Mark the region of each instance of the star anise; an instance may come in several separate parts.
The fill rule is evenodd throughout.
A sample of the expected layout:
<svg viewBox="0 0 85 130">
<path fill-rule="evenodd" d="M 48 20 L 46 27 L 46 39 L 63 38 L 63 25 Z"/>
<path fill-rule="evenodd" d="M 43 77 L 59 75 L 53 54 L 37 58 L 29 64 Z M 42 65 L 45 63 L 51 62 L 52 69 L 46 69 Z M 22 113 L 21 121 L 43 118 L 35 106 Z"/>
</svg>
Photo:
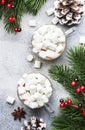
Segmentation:
<svg viewBox="0 0 85 130">
<path fill-rule="evenodd" d="M 11 113 L 14 118 L 14 120 L 17 120 L 17 118 L 20 122 L 22 118 L 25 118 L 25 115 L 26 113 L 23 108 L 18 107 L 17 111 L 15 108 L 14 111 L 15 112 Z"/>
</svg>

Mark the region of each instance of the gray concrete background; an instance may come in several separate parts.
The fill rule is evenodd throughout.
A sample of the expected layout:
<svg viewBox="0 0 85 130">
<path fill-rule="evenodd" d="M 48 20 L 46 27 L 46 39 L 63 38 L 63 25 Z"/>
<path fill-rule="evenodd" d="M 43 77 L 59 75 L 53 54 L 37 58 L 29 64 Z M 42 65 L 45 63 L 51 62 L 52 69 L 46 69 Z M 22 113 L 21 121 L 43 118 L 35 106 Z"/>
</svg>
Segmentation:
<svg viewBox="0 0 85 130">
<path fill-rule="evenodd" d="M 73 33 L 68 37 L 67 38 L 67 45 L 65 50 L 62 56 L 57 59 L 57 60 L 49 62 L 47 61 L 41 60 L 43 64 L 41 69 L 34 69 L 33 64 L 35 63 L 28 63 L 26 59 L 29 53 L 31 53 L 31 41 L 33 33 L 37 28 L 44 24 L 50 24 L 53 17 L 54 16 L 49 17 L 46 15 L 45 10 L 46 10 L 51 7 L 52 7 L 54 0 L 48 0 L 46 4 L 42 7 L 37 16 L 34 17 L 28 14 L 28 15 L 25 14 L 22 19 L 21 26 L 22 24 L 22 32 L 18 33 L 17 35 L 9 34 L 4 30 L 2 21 L 0 21 L 0 130 L 20 130 L 20 129 L 23 124 L 23 119 L 21 123 L 18 121 L 14 121 L 12 116 L 11 115 L 11 111 L 12 113 L 13 109 L 19 107 L 17 106 L 24 107 L 27 113 L 26 119 L 29 119 L 31 115 L 32 116 L 34 115 L 40 118 L 43 118 L 47 124 L 47 130 L 50 130 L 51 128 L 51 123 L 52 119 L 49 114 L 44 107 L 38 110 L 31 110 L 22 105 L 17 96 L 17 83 L 24 73 L 37 72 L 39 72 L 49 77 L 48 70 L 52 64 L 66 64 L 67 66 L 67 62 L 66 53 L 71 46 L 75 45 L 79 45 L 79 38 L 81 35 L 85 35 L 85 17 L 82 18 L 82 21 L 80 25 L 78 25 L 76 31 Z M 50 79 L 52 83 L 54 89 L 52 98 L 51 98 L 50 102 L 57 115 L 59 114 L 58 106 L 59 104 L 59 99 L 68 96 L 68 94 L 63 88 L 63 86 L 62 86 L 51 79 Z M 12 106 L 6 103 L 6 99 L 8 95 L 9 96 L 15 97 L 16 101 L 14 105 Z M 28 26 L 28 21 L 31 19 L 35 19 L 37 22 L 37 27 L 33 28 L 32 28 Z M 59 26 L 65 30 L 68 28 L 58 25 Z M 35 58 L 36 59 L 37 59 L 36 55 Z"/>
</svg>

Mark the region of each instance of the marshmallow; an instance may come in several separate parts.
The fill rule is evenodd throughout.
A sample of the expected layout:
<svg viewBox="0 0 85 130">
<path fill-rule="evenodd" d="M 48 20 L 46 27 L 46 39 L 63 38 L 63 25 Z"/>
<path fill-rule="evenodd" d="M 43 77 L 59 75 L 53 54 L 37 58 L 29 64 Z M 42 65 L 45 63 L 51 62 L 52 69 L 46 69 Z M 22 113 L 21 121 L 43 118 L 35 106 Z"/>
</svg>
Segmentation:
<svg viewBox="0 0 85 130">
<path fill-rule="evenodd" d="M 29 105 L 30 108 L 35 109 L 33 108 L 38 108 L 38 103 L 36 102 L 31 102 Z"/>
<path fill-rule="evenodd" d="M 38 30 L 41 35 L 45 35 L 47 32 L 47 30 L 45 26 L 42 27 L 38 29 L 40 30 Z"/>
<path fill-rule="evenodd" d="M 46 11 L 46 12 L 48 16 L 52 15 L 53 14 L 55 9 L 53 8 L 51 8 Z"/>
<path fill-rule="evenodd" d="M 45 104 L 46 103 L 48 102 L 48 98 L 44 95 L 42 96 L 42 100 Z"/>
<path fill-rule="evenodd" d="M 34 95 L 33 97 L 32 95 L 28 97 L 24 102 L 25 105 L 27 106 L 31 105 L 29 104 L 36 101 L 35 100 Z M 31 109 L 31 106 L 30 107 Z"/>
<path fill-rule="evenodd" d="M 52 94 L 53 93 L 48 93 L 47 96 L 47 98 L 50 98 Z"/>
<path fill-rule="evenodd" d="M 24 93 L 26 94 L 20 95 L 20 99 L 25 100 L 27 100 L 30 96 L 30 94 L 28 93 Z"/>
<path fill-rule="evenodd" d="M 60 44 L 59 45 L 56 50 L 58 53 L 62 53 L 60 52 L 64 50 L 64 46 Z"/>
<path fill-rule="evenodd" d="M 44 51 L 40 51 L 39 54 L 39 56 L 43 58 L 44 60 L 46 57 L 46 53 Z"/>
<path fill-rule="evenodd" d="M 33 55 L 29 54 L 31 55 L 28 55 L 27 60 L 28 61 L 30 62 L 33 61 L 33 57 L 34 59 Z"/>
<path fill-rule="evenodd" d="M 24 79 L 20 79 L 22 80 L 19 80 L 18 85 L 22 85 L 22 87 L 25 83 Z"/>
<path fill-rule="evenodd" d="M 55 25 L 59 22 L 57 17 L 54 17 L 51 22 Z"/>
<path fill-rule="evenodd" d="M 29 26 L 32 27 L 36 27 L 36 21 L 34 20 L 29 20 Z"/>
<path fill-rule="evenodd" d="M 37 92 L 37 93 L 34 94 L 34 98 L 38 100 L 39 97 L 40 99 L 41 94 Z"/>
<path fill-rule="evenodd" d="M 43 84 L 45 81 L 46 79 L 47 78 L 41 75 L 39 76 L 37 82 L 38 80 L 38 83 Z M 38 75 L 37 74 L 37 76 L 38 76 Z M 37 85 L 38 85 L 39 84 L 37 84 Z"/>
<path fill-rule="evenodd" d="M 6 101 L 10 104 L 12 104 L 10 105 L 14 104 L 15 100 L 16 99 L 10 96 L 8 96 Z"/>
<path fill-rule="evenodd" d="M 20 95 L 25 93 L 26 92 L 24 87 L 18 87 L 18 91 Z"/>
<path fill-rule="evenodd" d="M 58 45 L 56 45 L 52 43 L 56 43 L 56 39 L 55 36 L 53 40 L 52 38 L 50 42 L 46 42 L 45 46 L 44 44 L 45 48 L 46 48 L 46 47 L 51 50 L 55 51 L 57 46 Z"/>
<path fill-rule="evenodd" d="M 37 93 L 36 92 L 37 88 L 36 85 L 30 85 L 29 89 L 31 94 Z"/>
<path fill-rule="evenodd" d="M 65 41 L 65 37 L 63 36 L 62 36 L 56 40 L 59 42 L 64 42 Z M 61 45 L 61 44 L 60 43 L 60 45 Z"/>
<path fill-rule="evenodd" d="M 33 37 L 34 40 L 35 38 L 35 44 L 39 43 L 40 42 L 41 44 L 43 37 L 39 34 L 35 34 Z"/>
<path fill-rule="evenodd" d="M 29 105 L 30 102 L 27 100 L 25 100 L 24 103 L 26 106 L 30 106 Z"/>
<path fill-rule="evenodd" d="M 40 107 L 44 106 L 44 102 L 40 101 L 38 101 L 38 103 L 39 107 Z"/>
<path fill-rule="evenodd" d="M 80 38 L 79 43 L 84 44 L 85 42 L 85 36 L 80 36 Z"/>
<path fill-rule="evenodd" d="M 55 57 L 55 53 L 53 51 L 49 50 L 47 50 L 46 53 L 46 57 L 54 58 Z"/>
<path fill-rule="evenodd" d="M 42 93 L 43 91 L 42 92 L 43 89 L 41 85 L 39 84 L 37 84 L 37 92 Z"/>
<path fill-rule="evenodd" d="M 34 68 L 38 68 L 37 69 L 41 68 L 41 61 L 37 60 L 36 60 L 34 64 Z"/>
<path fill-rule="evenodd" d="M 43 92 L 44 92 L 45 95 L 52 94 L 52 88 L 50 86 L 48 90 L 48 87 L 46 87 Z"/>
</svg>

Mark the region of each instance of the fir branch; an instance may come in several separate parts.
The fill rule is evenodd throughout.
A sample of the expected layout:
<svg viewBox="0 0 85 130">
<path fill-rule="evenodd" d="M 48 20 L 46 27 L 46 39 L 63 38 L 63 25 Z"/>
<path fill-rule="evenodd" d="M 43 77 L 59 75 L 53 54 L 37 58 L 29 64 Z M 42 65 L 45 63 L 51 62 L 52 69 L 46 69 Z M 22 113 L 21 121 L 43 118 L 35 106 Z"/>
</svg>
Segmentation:
<svg viewBox="0 0 85 130">
<path fill-rule="evenodd" d="M 14 27 L 20 27 L 21 18 L 23 14 L 25 11 L 25 5 L 23 0 L 15 0 L 15 6 L 16 4 L 15 9 L 11 10 L 7 9 L 5 9 L 4 14 L 4 25 L 5 29 L 9 32 L 14 32 Z M 8 21 L 8 17 L 12 16 L 12 14 L 15 18 L 17 20 L 13 23 L 12 23 Z"/>
<path fill-rule="evenodd" d="M 14 1 L 15 5 L 15 8 L 8 9 L 7 10 L 6 5 L 8 2 L 9 1 L 5 1 L 7 2 L 5 5 L 0 5 L 0 10 L 1 14 L 0 12 L 0 18 L 1 18 L 3 14 L 4 17 L 4 28 L 9 32 L 14 32 L 14 27 L 19 27 L 20 29 L 20 25 L 21 19 L 23 15 L 23 14 L 28 12 L 34 14 L 32 15 L 36 15 L 38 11 L 41 7 L 46 1 L 47 0 L 16 0 Z M 10 15 L 14 15 L 16 19 L 16 22 L 12 23 L 8 21 L 8 17 L 12 16 Z"/>
<path fill-rule="evenodd" d="M 76 71 L 77 74 L 80 74 L 85 75 L 85 70 L 84 72 L 85 68 L 85 59 L 84 48 L 81 46 L 79 47 L 70 48 L 70 49 L 67 54 L 69 64 L 74 71 Z"/>
<path fill-rule="evenodd" d="M 50 76 L 55 80 L 62 84 L 65 88 L 72 96 L 73 100 L 73 104 L 76 104 L 81 103 L 82 105 L 82 109 L 78 109 L 72 106 L 68 106 L 63 109 L 60 109 L 61 113 L 62 114 L 57 117 L 55 117 L 53 123 L 52 123 L 54 127 L 52 130 L 84 130 L 85 128 L 85 117 L 82 116 L 82 111 L 85 107 L 85 103 L 83 101 L 84 97 L 81 93 L 77 93 L 75 92 L 76 88 L 80 86 L 81 85 L 85 85 L 85 63 L 84 65 L 85 59 L 85 55 L 83 51 L 83 48 L 81 47 L 73 47 L 75 48 L 71 48 L 68 52 L 67 55 L 70 67 L 65 66 L 61 65 L 56 65 L 52 66 L 50 70 L 49 71 Z M 79 81 L 77 83 L 76 87 L 73 87 L 72 88 L 71 83 L 74 79 L 74 78 L 77 74 Z M 83 77 L 82 75 L 83 73 Z"/>
<path fill-rule="evenodd" d="M 77 94 L 76 92 L 76 88 L 73 88 L 71 85 L 71 81 L 72 83 L 74 76 L 75 78 L 75 73 L 73 72 L 74 71 L 69 68 L 65 66 L 61 65 L 62 66 L 55 65 L 51 67 L 49 71 L 51 77 L 56 81 L 57 81 L 62 84 L 65 89 L 74 97 L 77 99 L 75 100 L 80 99 L 81 103 L 82 101 L 82 99 L 83 95 L 81 93 Z M 78 88 L 79 83 L 77 86 Z"/>
<path fill-rule="evenodd" d="M 62 110 L 61 111 L 61 115 L 57 116 L 59 117 L 54 117 L 54 120 L 52 124 L 54 126 L 55 130 L 58 130 L 56 129 L 61 130 L 84 130 L 85 126 L 84 120 L 84 116 L 83 118 L 81 114 L 83 113 L 81 111 L 76 109 L 77 108 L 69 107 L 68 107 Z"/>
<path fill-rule="evenodd" d="M 36 15 L 38 11 L 41 7 L 46 1 L 47 0 L 26 0 L 26 5 L 25 3 L 27 11 L 29 11 L 29 13 L 33 13 L 31 14 Z"/>
</svg>

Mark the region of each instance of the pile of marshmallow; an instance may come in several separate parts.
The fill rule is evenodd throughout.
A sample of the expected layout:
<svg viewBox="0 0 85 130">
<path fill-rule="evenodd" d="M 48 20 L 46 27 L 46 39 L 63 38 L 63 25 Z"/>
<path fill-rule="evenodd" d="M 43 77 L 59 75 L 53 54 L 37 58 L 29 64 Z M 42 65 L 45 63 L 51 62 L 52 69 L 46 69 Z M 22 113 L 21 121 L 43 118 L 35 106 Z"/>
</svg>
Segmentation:
<svg viewBox="0 0 85 130">
<path fill-rule="evenodd" d="M 59 28 L 54 25 L 44 25 L 41 27 L 36 31 L 35 32 L 33 36 L 32 44 L 33 48 L 33 52 L 38 56 L 46 60 L 51 60 L 55 59 L 60 56 L 63 52 L 65 48 L 66 42 L 66 38 L 64 32 Z"/>
<path fill-rule="evenodd" d="M 18 88 L 17 92 L 18 90 L 18 95 L 21 101 L 27 106 L 33 109 L 42 107 L 43 106 L 47 103 L 48 103 L 50 98 L 52 94 L 52 89 L 50 81 L 44 76 L 42 74 L 38 73 L 33 73 L 29 74 L 24 74 L 22 78 L 18 83 Z"/>
<path fill-rule="evenodd" d="M 37 118 L 33 116 L 34 117 L 30 117 L 32 118 L 28 121 L 26 119 L 24 122 L 24 127 L 21 127 L 21 130 L 46 130 L 46 125 L 43 120 L 44 119 L 37 119 Z"/>
</svg>

